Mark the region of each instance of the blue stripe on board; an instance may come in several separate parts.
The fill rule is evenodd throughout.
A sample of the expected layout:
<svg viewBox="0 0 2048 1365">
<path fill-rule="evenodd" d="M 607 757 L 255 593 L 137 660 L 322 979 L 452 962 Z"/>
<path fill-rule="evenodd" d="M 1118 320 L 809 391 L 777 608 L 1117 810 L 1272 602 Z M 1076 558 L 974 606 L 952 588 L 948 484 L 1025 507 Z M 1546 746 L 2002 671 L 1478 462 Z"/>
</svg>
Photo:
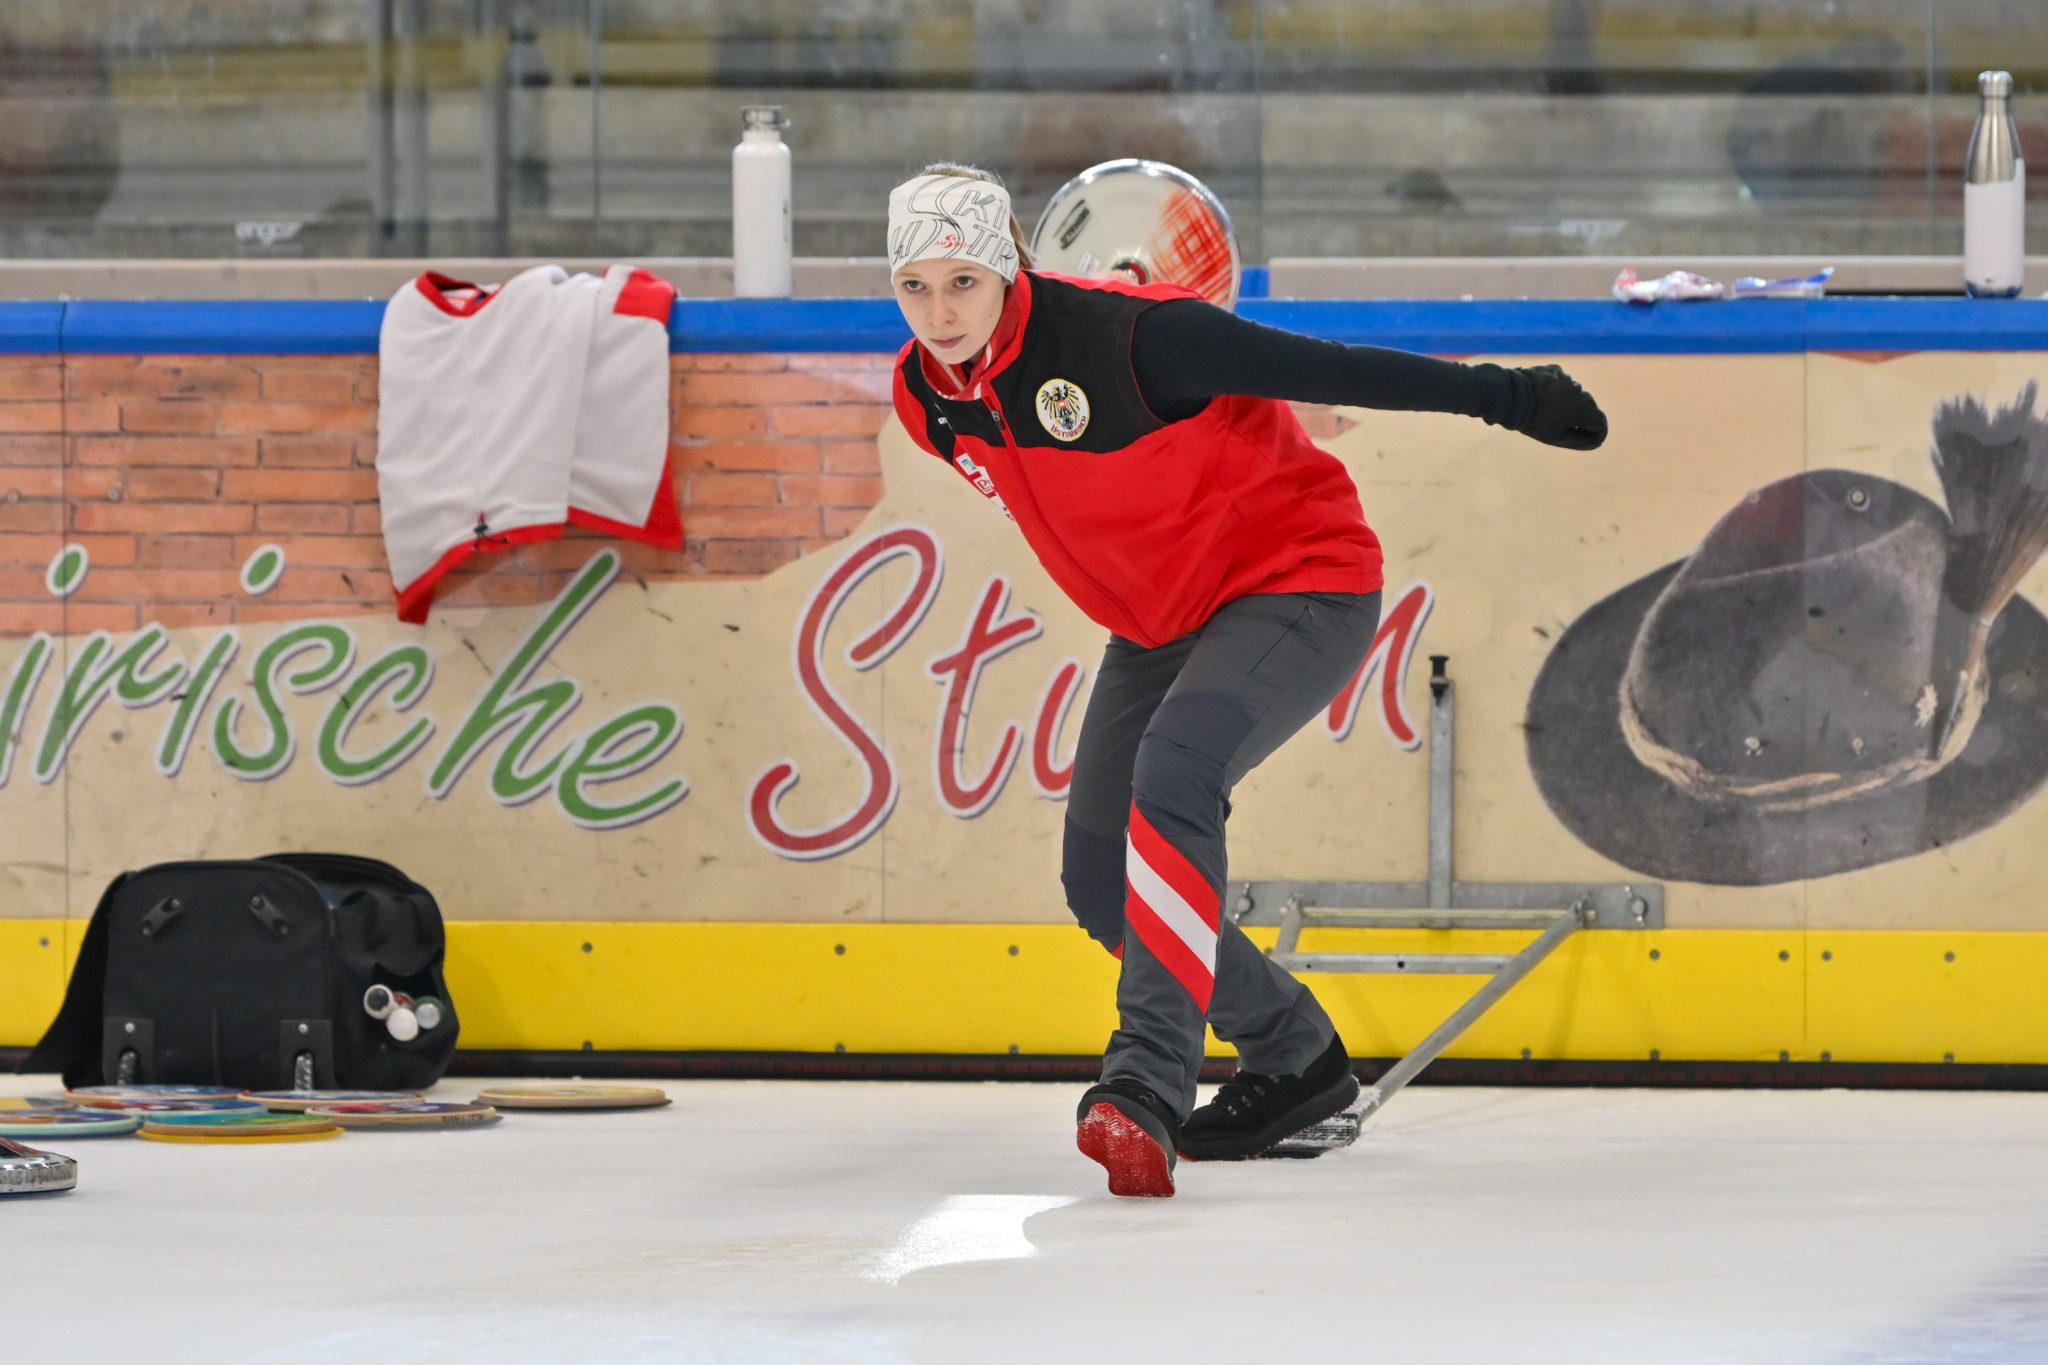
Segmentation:
<svg viewBox="0 0 2048 1365">
<path fill-rule="evenodd" d="M 1898 350 L 1941 350 L 2027 351 L 2048 349 L 2048 300 L 1975 300 L 1955 298 L 1905 298 L 1897 299 L 1823 299 L 1808 304 L 1806 348 L 1815 351 Z"/>
<path fill-rule="evenodd" d="M 783 352 L 897 352 L 911 336 L 893 299 L 825 299 L 743 300 L 679 298 L 670 317 L 671 351 L 694 353 Z"/>
<path fill-rule="evenodd" d="M 172 301 L 148 302 L 78 301 L 66 305 L 62 341 L 64 351 L 77 354 L 375 354 L 385 302 L 367 301 Z"/>
<path fill-rule="evenodd" d="M 0 354 L 55 354 L 61 350 L 60 338 L 64 304 L 59 302 L 0 301 Z"/>
<path fill-rule="evenodd" d="M 1804 301 L 1749 301 L 1631 306 L 1609 301 L 1323 301 L 1246 297 L 1239 310 L 1253 320 L 1326 338 L 1448 355 L 1765 354 L 1844 350 L 1933 351 L 1980 350 L 2048 350 L 2048 300 L 1976 301 L 1958 298 L 1865 298 Z M 0 352 L 20 354 L 374 354 L 384 304 L 377 301 L 83 302 L 0 303 Z M 891 299 L 729 300 L 680 299 L 670 320 L 671 349 L 678 352 L 895 352 L 909 335 Z"/>
</svg>

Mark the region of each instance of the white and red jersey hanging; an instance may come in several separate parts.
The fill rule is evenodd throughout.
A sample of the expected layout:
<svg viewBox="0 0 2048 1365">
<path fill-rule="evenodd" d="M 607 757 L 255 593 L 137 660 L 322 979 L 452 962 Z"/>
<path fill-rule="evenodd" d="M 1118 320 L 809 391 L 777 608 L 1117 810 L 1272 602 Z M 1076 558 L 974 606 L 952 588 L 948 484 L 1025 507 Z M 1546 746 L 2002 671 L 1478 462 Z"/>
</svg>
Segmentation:
<svg viewBox="0 0 2048 1365">
<path fill-rule="evenodd" d="M 500 286 L 480 286 L 429 271 L 397 290 L 387 307 L 381 328 L 377 467 L 383 531 L 401 620 L 424 622 L 438 581 L 470 556 L 557 537 L 571 524 L 669 548 L 682 546 L 682 529 L 670 480 L 668 322 L 675 288 L 645 270 L 616 264 L 599 277 L 536 266 Z"/>
</svg>

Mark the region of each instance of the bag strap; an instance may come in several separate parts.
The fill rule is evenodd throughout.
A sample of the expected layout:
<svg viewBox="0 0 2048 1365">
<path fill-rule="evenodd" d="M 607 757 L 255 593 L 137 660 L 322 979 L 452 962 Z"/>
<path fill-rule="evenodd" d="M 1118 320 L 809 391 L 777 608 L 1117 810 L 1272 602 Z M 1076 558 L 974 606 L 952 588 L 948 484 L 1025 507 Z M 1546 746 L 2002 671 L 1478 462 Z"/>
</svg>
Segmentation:
<svg viewBox="0 0 2048 1365">
<path fill-rule="evenodd" d="M 428 933 L 429 923 L 418 898 L 410 895 L 395 895 L 379 887 L 363 886 L 352 891 L 337 905 L 337 914 L 346 914 L 353 910 L 373 916 L 375 920 L 397 929 L 400 924 L 410 922 L 412 951 L 383 963 L 393 970 L 410 973 L 431 962 L 437 951 L 446 951 L 441 936 Z"/>
</svg>

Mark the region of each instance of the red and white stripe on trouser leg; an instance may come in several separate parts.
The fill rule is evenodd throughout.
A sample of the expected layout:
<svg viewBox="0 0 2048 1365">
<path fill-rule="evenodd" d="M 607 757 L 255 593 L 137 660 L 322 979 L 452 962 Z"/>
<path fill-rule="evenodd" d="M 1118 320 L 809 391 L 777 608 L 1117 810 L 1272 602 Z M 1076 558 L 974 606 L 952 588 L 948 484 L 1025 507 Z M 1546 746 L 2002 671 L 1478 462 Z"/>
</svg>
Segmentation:
<svg viewBox="0 0 2048 1365">
<path fill-rule="evenodd" d="M 1134 802 L 1130 811 L 1126 872 L 1128 889 L 1127 914 L 1138 937 L 1155 959 L 1187 990 L 1201 1013 L 1207 1015 L 1214 989 L 1221 898 L 1206 878 L 1150 824 Z"/>
</svg>

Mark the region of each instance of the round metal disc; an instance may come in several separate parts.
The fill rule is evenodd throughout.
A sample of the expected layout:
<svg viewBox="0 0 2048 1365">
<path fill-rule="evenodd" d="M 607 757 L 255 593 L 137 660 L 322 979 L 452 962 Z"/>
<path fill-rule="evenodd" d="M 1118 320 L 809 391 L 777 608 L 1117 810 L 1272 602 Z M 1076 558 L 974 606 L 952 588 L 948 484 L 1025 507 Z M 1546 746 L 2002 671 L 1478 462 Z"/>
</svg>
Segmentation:
<svg viewBox="0 0 2048 1365">
<path fill-rule="evenodd" d="M 0 1137 L 0 1196 L 57 1192 L 74 1188 L 77 1182 L 77 1163 L 69 1157 L 41 1151 L 8 1138 Z"/>
<path fill-rule="evenodd" d="M 1037 269 L 1092 278 L 1107 278 L 1121 270 L 1141 283 L 1171 283 L 1185 287 L 1224 307 L 1234 306 L 1242 274 L 1238 243 L 1228 215 L 1219 200 L 1195 177 L 1167 163 L 1137 159 L 1104 162 L 1081 173 L 1053 194 L 1033 232 L 1031 251 Z"/>
</svg>

